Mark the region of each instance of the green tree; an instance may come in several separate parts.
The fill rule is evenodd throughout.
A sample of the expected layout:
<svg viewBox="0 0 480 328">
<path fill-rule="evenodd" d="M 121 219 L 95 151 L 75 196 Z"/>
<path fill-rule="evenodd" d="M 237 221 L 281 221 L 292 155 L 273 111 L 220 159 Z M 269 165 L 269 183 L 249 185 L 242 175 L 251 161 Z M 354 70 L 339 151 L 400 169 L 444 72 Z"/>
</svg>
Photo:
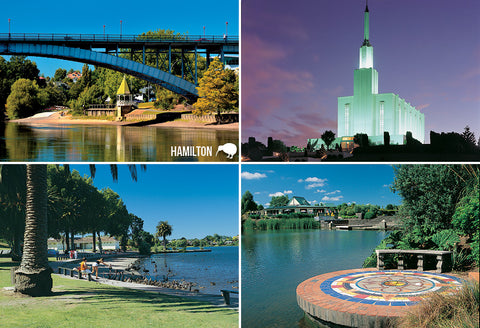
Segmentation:
<svg viewBox="0 0 480 328">
<path fill-rule="evenodd" d="M 279 196 L 272 196 L 270 203 L 270 207 L 279 207 L 287 205 L 289 199 L 287 195 L 283 195 Z"/>
<path fill-rule="evenodd" d="M 6 108 L 7 114 L 10 119 L 22 118 L 30 116 L 36 113 L 39 108 L 38 87 L 37 82 L 26 79 L 18 79 L 12 86 L 12 90 L 10 94 L 7 99 Z"/>
<path fill-rule="evenodd" d="M 324 141 L 327 146 L 327 150 L 329 150 L 329 147 L 331 144 L 335 139 L 335 135 L 331 130 L 327 130 L 321 135 L 321 139 Z"/>
<path fill-rule="evenodd" d="M 172 226 L 168 224 L 168 221 L 160 221 L 157 226 L 156 229 L 156 237 L 158 238 L 162 237 L 163 239 L 163 246 L 165 250 L 166 248 L 166 236 L 168 236 L 172 234 Z"/>
<path fill-rule="evenodd" d="M 58 68 L 55 72 L 52 80 L 55 81 L 61 81 L 65 79 L 67 75 L 67 73 L 66 69 Z"/>
<path fill-rule="evenodd" d="M 475 146 L 476 140 L 474 133 L 472 131 L 471 132 L 469 127 L 468 124 L 465 128 L 463 134 L 462 132 L 462 136 L 469 145 L 474 146 Z"/>
<path fill-rule="evenodd" d="M 26 180 L 26 165 L 0 165 L 0 237 L 7 241 L 11 248 L 11 259 L 17 261 L 21 259 L 21 243 L 23 237 L 25 222 Z"/>
<path fill-rule="evenodd" d="M 238 91 L 235 87 L 235 83 L 236 77 L 234 72 L 224 68 L 222 63 L 217 58 L 211 62 L 209 67 L 202 77 L 199 81 L 199 86 L 197 87 L 199 98 L 194 105 L 195 108 L 194 113 L 198 115 L 202 115 L 210 113 L 215 113 L 220 114 L 229 111 L 238 111 Z"/>
<path fill-rule="evenodd" d="M 257 210 L 257 205 L 254 200 L 253 195 L 247 190 L 243 195 L 241 201 L 241 213 L 242 215 L 247 212 L 249 211 L 253 211 Z"/>
</svg>

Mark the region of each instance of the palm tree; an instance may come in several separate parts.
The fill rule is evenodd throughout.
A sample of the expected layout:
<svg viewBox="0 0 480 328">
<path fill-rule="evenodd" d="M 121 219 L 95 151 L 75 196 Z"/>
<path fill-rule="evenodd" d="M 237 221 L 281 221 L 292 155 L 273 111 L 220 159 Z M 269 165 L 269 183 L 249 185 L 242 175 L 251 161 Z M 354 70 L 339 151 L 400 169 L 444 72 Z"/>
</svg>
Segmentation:
<svg viewBox="0 0 480 328">
<path fill-rule="evenodd" d="M 172 226 L 168 224 L 168 221 L 160 221 L 156 228 L 157 230 L 156 237 L 163 237 L 163 246 L 166 251 L 166 236 L 168 236 L 172 234 Z"/>
<path fill-rule="evenodd" d="M 33 296 L 42 296 L 50 294 L 52 286 L 51 269 L 48 263 L 47 244 L 47 203 L 48 199 L 47 190 L 47 166 L 43 165 L 27 164 L 26 180 L 27 194 L 23 257 L 21 263 L 15 274 L 15 291 Z"/>
<path fill-rule="evenodd" d="M 48 200 L 47 189 L 47 165 L 43 164 L 27 164 L 27 190 L 26 213 L 23 254 L 21 263 L 19 267 L 15 272 L 15 291 L 33 296 L 45 296 L 51 294 L 52 282 L 51 274 L 52 270 L 48 264 L 47 245 L 48 234 L 47 231 L 47 204 Z M 111 164 L 111 173 L 114 181 L 118 181 L 118 166 Z M 133 180 L 137 181 L 137 173 L 135 164 L 128 165 Z M 93 179 L 96 170 L 95 165 L 91 164 L 90 171 Z M 146 165 L 141 165 L 142 169 L 146 169 Z M 65 165 L 66 170 L 69 170 L 69 166 Z"/>
</svg>

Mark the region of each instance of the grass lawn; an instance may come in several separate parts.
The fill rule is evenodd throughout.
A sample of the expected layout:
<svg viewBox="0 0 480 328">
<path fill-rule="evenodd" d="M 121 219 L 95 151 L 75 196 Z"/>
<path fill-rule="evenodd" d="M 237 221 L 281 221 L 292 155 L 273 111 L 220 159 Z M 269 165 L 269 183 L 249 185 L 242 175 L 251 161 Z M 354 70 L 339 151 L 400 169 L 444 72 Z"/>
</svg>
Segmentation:
<svg viewBox="0 0 480 328">
<path fill-rule="evenodd" d="M 16 264 L 5 258 L 0 258 L 0 324 L 1 328 L 12 327 L 50 327 L 54 328 L 63 327 L 126 327 L 130 328 L 145 327 L 238 327 L 239 316 L 237 311 L 213 306 L 207 303 L 155 293 L 139 291 L 125 288 L 119 288 L 81 280 L 75 280 L 59 277 L 53 274 L 53 296 L 34 298 L 4 290 L 3 287 L 10 286 L 10 268 Z"/>
</svg>

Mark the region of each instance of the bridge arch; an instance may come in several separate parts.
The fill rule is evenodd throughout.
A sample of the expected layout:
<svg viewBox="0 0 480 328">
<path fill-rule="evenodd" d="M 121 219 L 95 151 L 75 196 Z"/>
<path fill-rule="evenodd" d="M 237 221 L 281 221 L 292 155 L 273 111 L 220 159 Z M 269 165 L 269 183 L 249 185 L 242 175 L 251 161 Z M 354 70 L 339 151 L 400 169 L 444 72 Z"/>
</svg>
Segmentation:
<svg viewBox="0 0 480 328">
<path fill-rule="evenodd" d="M 11 42 L 9 43 L 0 43 L 0 55 L 19 55 L 45 57 L 69 60 L 100 66 L 131 75 L 161 86 L 171 91 L 184 96 L 193 101 L 198 98 L 198 93 L 194 84 L 176 76 L 151 66 L 120 57 L 85 49 L 48 44 L 18 43 Z"/>
</svg>

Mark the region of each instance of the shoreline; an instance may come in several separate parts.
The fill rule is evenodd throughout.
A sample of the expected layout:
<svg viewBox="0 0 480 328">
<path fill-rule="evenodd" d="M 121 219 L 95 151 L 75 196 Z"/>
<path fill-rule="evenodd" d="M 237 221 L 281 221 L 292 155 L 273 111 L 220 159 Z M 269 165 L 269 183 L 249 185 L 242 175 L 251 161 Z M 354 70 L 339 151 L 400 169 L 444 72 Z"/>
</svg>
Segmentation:
<svg viewBox="0 0 480 328">
<path fill-rule="evenodd" d="M 134 126 L 142 121 L 116 121 L 93 119 L 86 119 L 82 118 L 76 119 L 70 115 L 66 116 L 62 116 L 57 111 L 48 116 L 34 116 L 26 118 L 11 120 L 6 122 L 16 123 L 30 125 L 45 124 L 57 126 L 68 125 L 73 125 L 118 126 L 128 126 L 132 125 Z M 143 125 L 143 126 L 159 128 L 186 128 L 205 129 L 224 130 L 239 131 L 239 122 L 218 125 L 216 124 L 191 121 L 177 120 L 175 121 L 170 121 L 159 123 L 152 123 Z"/>
</svg>

